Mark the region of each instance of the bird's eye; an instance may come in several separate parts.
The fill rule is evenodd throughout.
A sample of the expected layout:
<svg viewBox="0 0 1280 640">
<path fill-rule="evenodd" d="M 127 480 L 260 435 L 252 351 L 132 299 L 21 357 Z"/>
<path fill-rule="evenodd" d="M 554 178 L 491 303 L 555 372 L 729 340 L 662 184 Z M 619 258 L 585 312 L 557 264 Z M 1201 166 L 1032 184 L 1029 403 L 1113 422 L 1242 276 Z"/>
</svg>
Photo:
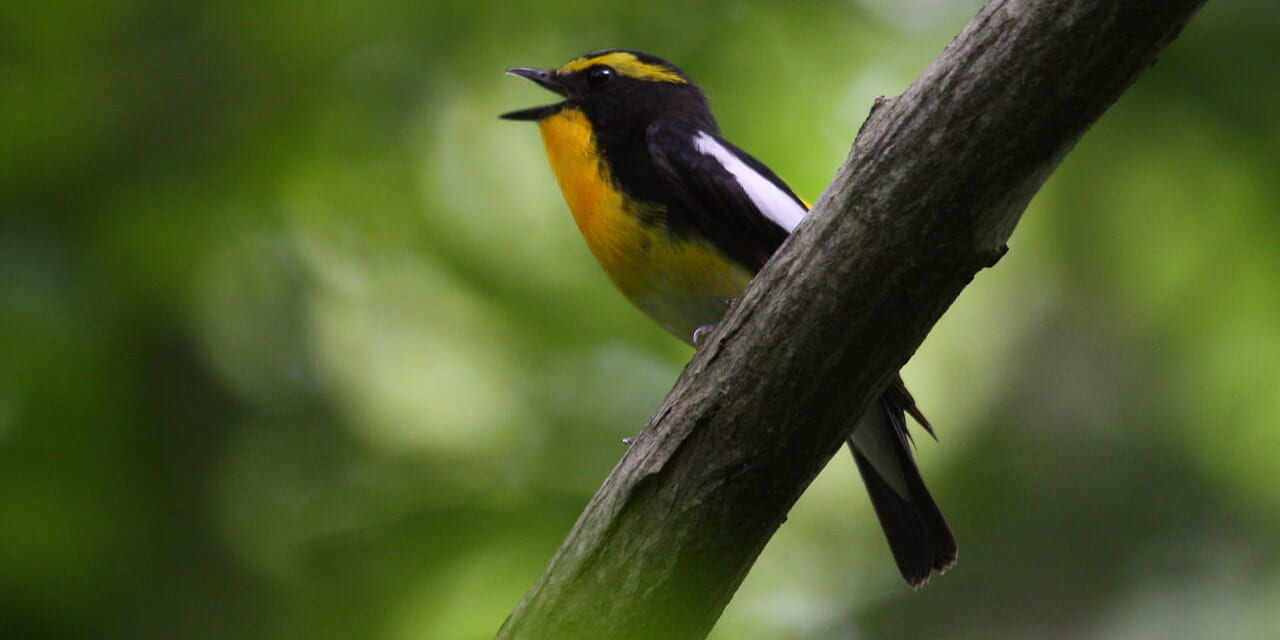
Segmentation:
<svg viewBox="0 0 1280 640">
<path fill-rule="evenodd" d="M 612 79 L 615 73 L 613 69 L 607 66 L 602 65 L 598 65 L 588 69 L 585 75 L 585 80 L 588 87 L 594 89 L 598 88 L 602 86 Z"/>
</svg>

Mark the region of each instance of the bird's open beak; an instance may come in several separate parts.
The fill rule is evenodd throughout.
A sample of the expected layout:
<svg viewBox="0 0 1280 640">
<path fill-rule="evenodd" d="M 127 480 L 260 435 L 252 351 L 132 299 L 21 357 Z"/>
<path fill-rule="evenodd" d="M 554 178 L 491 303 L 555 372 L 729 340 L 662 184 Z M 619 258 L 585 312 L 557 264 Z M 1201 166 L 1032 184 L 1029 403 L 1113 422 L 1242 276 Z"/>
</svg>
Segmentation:
<svg viewBox="0 0 1280 640">
<path fill-rule="evenodd" d="M 514 67 L 506 70 L 507 74 L 526 78 L 547 89 L 563 96 L 567 95 L 567 90 L 553 71 L 542 70 L 524 67 Z M 551 115 L 559 111 L 565 103 L 561 102 L 556 104 L 525 109 L 502 114 L 501 118 L 511 120 L 536 121 Z"/>
</svg>

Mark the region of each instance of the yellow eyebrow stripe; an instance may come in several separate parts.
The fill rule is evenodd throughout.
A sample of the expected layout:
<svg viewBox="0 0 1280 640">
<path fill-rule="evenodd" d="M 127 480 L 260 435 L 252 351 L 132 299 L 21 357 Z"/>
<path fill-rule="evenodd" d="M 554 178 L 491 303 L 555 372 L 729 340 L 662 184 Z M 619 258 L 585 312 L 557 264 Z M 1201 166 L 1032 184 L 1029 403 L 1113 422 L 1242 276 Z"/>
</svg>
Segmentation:
<svg viewBox="0 0 1280 640">
<path fill-rule="evenodd" d="M 664 66 L 641 61 L 634 54 L 627 52 L 613 52 L 596 56 L 578 58 L 569 62 L 557 71 L 561 74 L 567 74 L 581 71 L 598 64 L 608 65 L 622 75 L 638 79 L 682 84 L 687 82 L 684 78 L 674 71 Z"/>
</svg>

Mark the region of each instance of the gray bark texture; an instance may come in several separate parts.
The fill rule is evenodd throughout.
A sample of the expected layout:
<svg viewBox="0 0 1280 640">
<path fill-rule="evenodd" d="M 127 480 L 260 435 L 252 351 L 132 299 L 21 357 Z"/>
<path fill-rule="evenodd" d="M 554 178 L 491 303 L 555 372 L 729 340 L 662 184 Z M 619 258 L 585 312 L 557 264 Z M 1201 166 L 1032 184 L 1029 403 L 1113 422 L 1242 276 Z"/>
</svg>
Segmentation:
<svg viewBox="0 0 1280 640">
<path fill-rule="evenodd" d="M 588 505 L 549 565 L 500 630 L 499 640 L 704 639 L 763 548 L 809 483 L 842 445 L 853 423 L 922 342 L 928 331 L 978 271 L 997 262 L 1026 204 L 1073 145 L 1183 28 L 1205 0 L 990 0 L 905 94 L 876 101 L 839 173 L 813 210 L 695 355 L 667 399 Z"/>
</svg>

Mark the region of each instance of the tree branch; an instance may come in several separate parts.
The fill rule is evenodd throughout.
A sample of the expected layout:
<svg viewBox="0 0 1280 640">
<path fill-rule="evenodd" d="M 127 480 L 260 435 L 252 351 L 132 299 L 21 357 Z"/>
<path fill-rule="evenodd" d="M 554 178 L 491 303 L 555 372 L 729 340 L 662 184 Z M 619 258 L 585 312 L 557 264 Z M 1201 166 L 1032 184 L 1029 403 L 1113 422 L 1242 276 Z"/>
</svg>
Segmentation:
<svg viewBox="0 0 1280 640">
<path fill-rule="evenodd" d="M 1180 31 L 1204 0 L 991 0 L 903 96 L 877 102 L 831 187 L 690 363 L 661 408 L 599 490 L 543 574 L 499 632 L 498 639 L 703 639 L 794 502 L 844 441 L 852 424 L 917 348 L 935 322 L 979 269 L 995 264 L 1027 203 L 1070 148 Z"/>
</svg>

